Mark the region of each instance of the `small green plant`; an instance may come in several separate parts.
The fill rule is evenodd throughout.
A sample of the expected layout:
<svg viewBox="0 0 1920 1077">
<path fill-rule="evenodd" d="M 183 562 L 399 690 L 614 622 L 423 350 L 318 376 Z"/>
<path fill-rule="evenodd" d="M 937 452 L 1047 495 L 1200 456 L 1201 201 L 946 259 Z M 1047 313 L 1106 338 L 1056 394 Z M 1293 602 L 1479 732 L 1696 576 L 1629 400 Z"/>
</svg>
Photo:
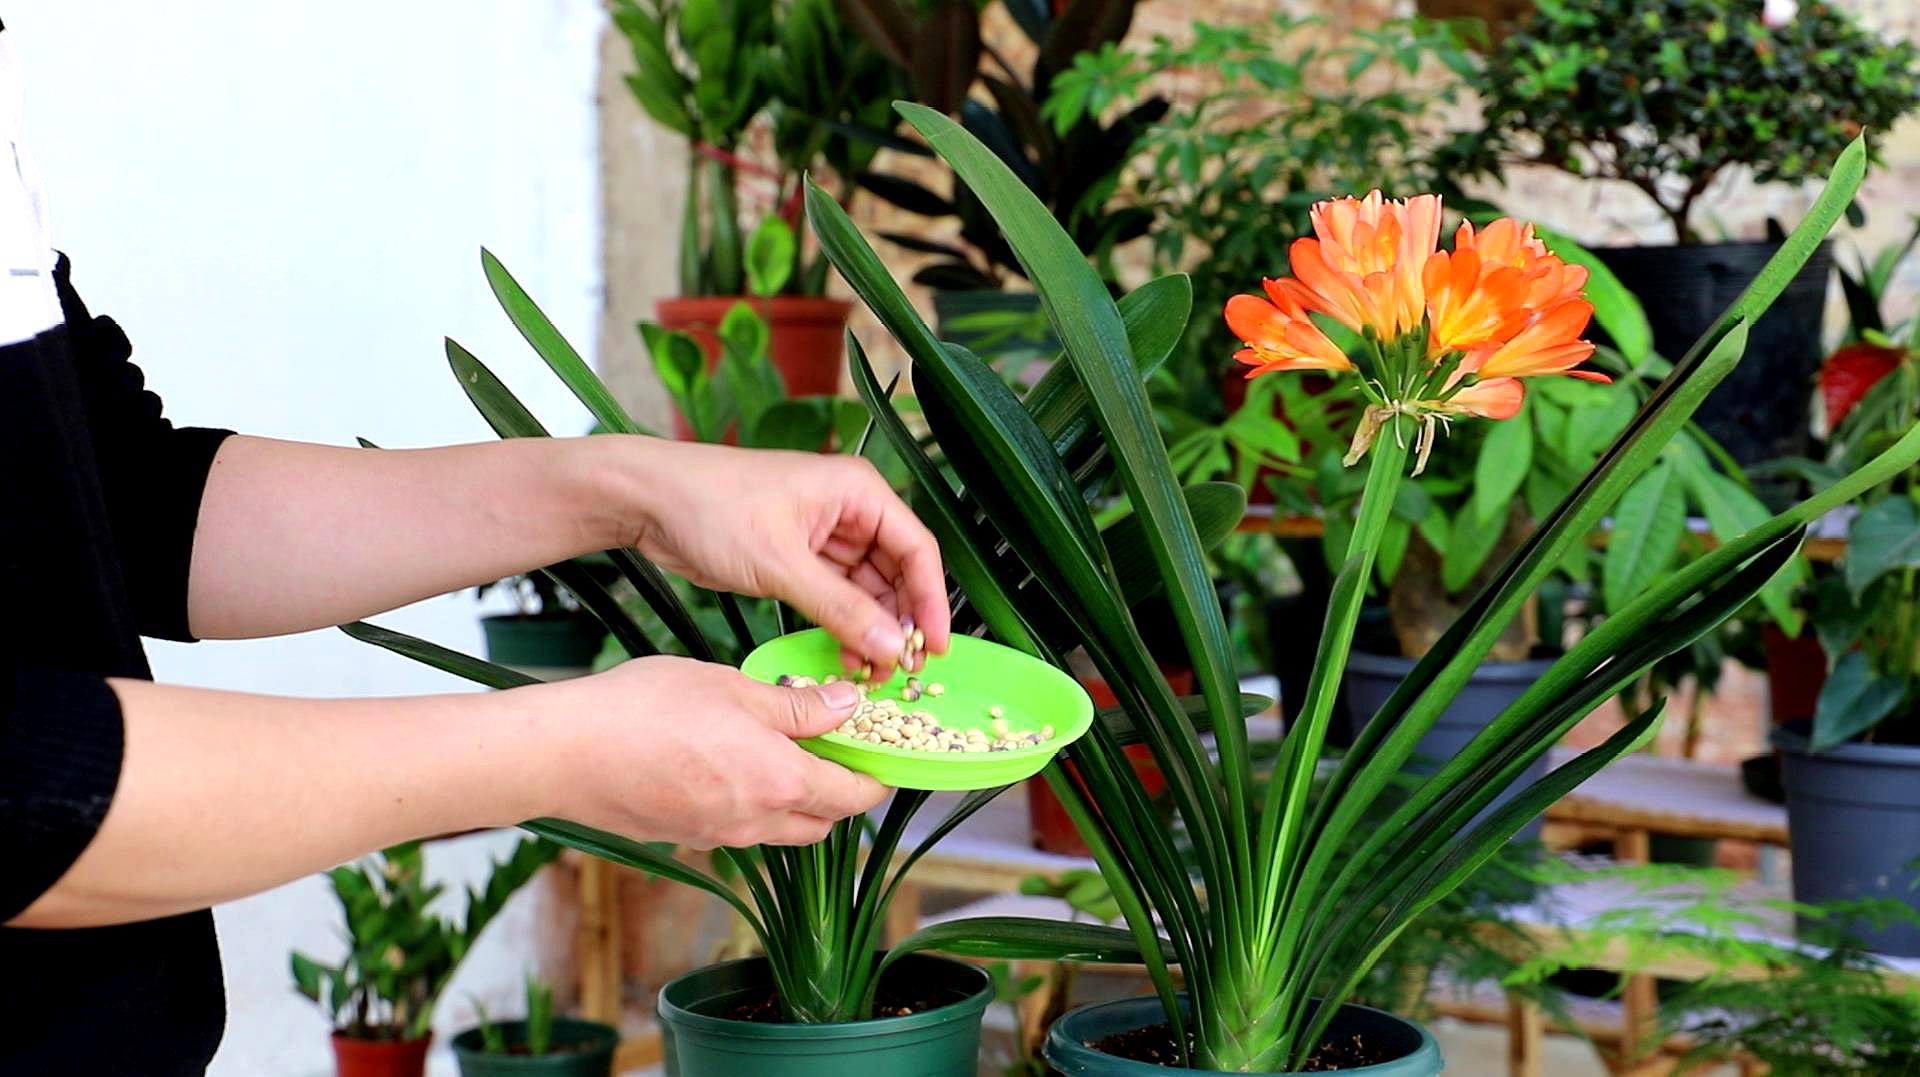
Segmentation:
<svg viewBox="0 0 1920 1077">
<path fill-rule="evenodd" d="M 349 952 L 338 965 L 330 965 L 296 951 L 289 961 L 297 991 L 324 1008 L 337 1031 L 348 1038 L 370 1040 L 412 1040 L 427 1035 L 440 995 L 472 945 L 512 895 L 560 852 L 560 846 L 536 839 L 522 839 L 504 861 L 496 862 L 483 888 L 466 890 L 466 917 L 457 924 L 430 910 L 445 886 L 426 882 L 421 843 L 405 843 L 358 863 L 336 868 L 327 875 L 345 916 Z"/>
<path fill-rule="evenodd" d="M 1620 182 L 1641 191 L 1669 220 L 1677 243 L 1700 242 L 1694 209 L 1716 180 L 1730 171 L 1747 171 L 1759 182 L 1796 184 L 1819 177 L 1827 164 L 1860 133 L 1881 134 L 1920 104 L 1920 55 L 1909 42 L 1885 42 L 1836 3 L 1808 1 L 1790 19 L 1767 20 L 1759 3 L 1729 4 L 1721 0 L 1537 0 L 1535 13 L 1491 55 L 1478 89 L 1485 103 L 1483 128 L 1462 132 L 1437 161 L 1455 176 L 1499 176 L 1509 164 L 1542 164 L 1580 176 Z"/>
<path fill-rule="evenodd" d="M 526 1009 L 524 1042 L 516 1052 L 500 1024 L 493 1022 L 476 999 L 475 1006 L 479 1020 L 478 1026 L 484 1053 L 498 1055 L 517 1053 L 537 1057 L 548 1055 L 551 1051 L 554 1023 L 554 990 L 529 972 L 525 980 L 525 995 Z"/>
<path fill-rule="evenodd" d="M 653 121 L 688 140 L 689 168 L 678 258 L 681 296 L 794 293 L 818 296 L 824 288 L 826 264 L 816 256 L 809 262 L 793 232 L 801 177 L 810 171 L 843 184 L 842 197 L 853 196 L 853 178 L 866 170 L 878 147 L 871 139 L 850 136 L 849 129 L 891 123 L 888 104 L 898 89 L 893 69 L 846 24 L 831 0 L 613 0 L 613 20 L 629 42 L 635 66 L 626 81 L 637 102 Z M 764 211 L 748 214 L 783 227 L 775 233 L 764 223 L 748 238 L 741 230 L 743 179 L 763 184 Z M 750 132 L 760 123 L 771 129 L 772 166 L 749 159 Z M 767 285 L 766 265 L 784 265 L 778 284 Z M 761 250 L 762 243 L 778 242 L 783 233 L 784 245 Z"/>
</svg>

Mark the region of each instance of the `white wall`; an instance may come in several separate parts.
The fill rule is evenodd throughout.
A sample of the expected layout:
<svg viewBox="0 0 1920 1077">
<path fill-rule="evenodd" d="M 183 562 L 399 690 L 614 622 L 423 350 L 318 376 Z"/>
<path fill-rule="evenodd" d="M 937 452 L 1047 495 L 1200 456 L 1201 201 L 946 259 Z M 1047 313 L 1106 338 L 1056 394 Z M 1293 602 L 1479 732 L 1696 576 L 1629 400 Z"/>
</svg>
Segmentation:
<svg viewBox="0 0 1920 1077">
<path fill-rule="evenodd" d="M 594 0 L 343 0 L 319 5 L 223 0 L 161 4 L 90 0 L 13 0 L 3 14 L 27 70 L 29 137 L 49 185 L 57 244 L 75 260 L 76 281 L 94 311 L 118 317 L 176 420 L 346 445 L 357 435 L 397 447 L 489 438 L 446 371 L 439 341 L 449 333 L 483 356 L 555 430 L 586 429 L 586 419 L 498 313 L 477 265 L 482 242 L 501 256 L 578 347 L 592 348 L 600 299 L 594 63 L 603 16 Z M 291 944 L 327 952 L 335 917 L 321 884 L 311 881 L 219 910 L 232 1016 L 216 1075 L 313 1074 L 328 1070 L 324 1023 L 289 987 L 284 960 Z M 152 647 L 157 676 L 174 682 L 301 695 L 394 694 L 443 690 L 457 683 L 328 631 L 286 640 Z M 441 1031 L 466 1020 L 465 993 L 479 991 L 501 1005 L 517 989 L 531 910 L 523 902 L 456 988 Z M 474 602 L 453 596 L 393 614 L 385 622 L 468 650 L 478 645 Z M 502 840 L 488 837 L 429 855 L 459 875 L 470 874 Z"/>
</svg>

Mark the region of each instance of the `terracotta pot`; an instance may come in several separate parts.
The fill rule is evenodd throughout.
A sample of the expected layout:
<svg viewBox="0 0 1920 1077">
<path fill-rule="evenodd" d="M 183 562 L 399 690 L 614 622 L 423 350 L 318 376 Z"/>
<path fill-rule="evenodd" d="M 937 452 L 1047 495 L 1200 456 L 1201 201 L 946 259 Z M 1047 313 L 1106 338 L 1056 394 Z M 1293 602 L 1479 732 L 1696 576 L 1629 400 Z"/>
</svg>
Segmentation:
<svg viewBox="0 0 1920 1077">
<path fill-rule="evenodd" d="M 1763 626 L 1762 637 L 1769 688 L 1769 703 L 1772 722 L 1782 723 L 1812 719 L 1827 675 L 1826 654 L 1809 625 L 1798 637 L 1789 637 L 1771 622 Z"/>
<path fill-rule="evenodd" d="M 837 395 L 844 357 L 844 333 L 852 304 L 842 300 L 820 297 L 778 296 L 767 300 L 738 297 L 684 297 L 661 300 L 655 305 L 659 324 L 667 330 L 688 332 L 704 350 L 709 370 L 717 366 L 722 352 L 716 329 L 735 304 L 747 303 L 769 323 L 771 357 L 790 397 Z M 692 438 L 691 430 L 679 416 L 675 417 L 676 436 L 684 440 Z"/>
<path fill-rule="evenodd" d="M 417 1040 L 393 1041 L 360 1040 L 336 1032 L 332 1037 L 338 1077 L 422 1077 L 425 1071 L 426 1057 L 432 1041 L 431 1035 Z"/>
<path fill-rule="evenodd" d="M 1032 846 L 1037 850 L 1064 855 L 1089 856 L 1090 852 L 1064 806 L 1042 777 L 1034 777 L 1026 782 Z M 1145 744 L 1128 745 L 1124 751 L 1148 796 L 1156 796 L 1166 788 L 1166 780 Z M 1103 679 L 1096 677 L 1083 677 L 1079 680 L 1092 698 L 1096 709 L 1109 709 L 1118 705 L 1117 698 Z M 1194 693 L 1195 678 L 1192 669 L 1162 667 L 1162 672 L 1176 696 Z"/>
</svg>

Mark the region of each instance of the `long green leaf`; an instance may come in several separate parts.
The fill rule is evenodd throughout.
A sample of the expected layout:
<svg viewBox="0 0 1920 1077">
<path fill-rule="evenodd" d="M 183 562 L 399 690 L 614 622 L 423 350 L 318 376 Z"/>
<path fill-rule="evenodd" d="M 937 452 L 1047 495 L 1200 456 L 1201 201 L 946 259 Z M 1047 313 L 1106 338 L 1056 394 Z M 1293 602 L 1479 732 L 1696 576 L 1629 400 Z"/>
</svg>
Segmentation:
<svg viewBox="0 0 1920 1077">
<path fill-rule="evenodd" d="M 887 964 L 912 952 L 937 951 L 981 959 L 1076 961 L 1141 964 L 1145 957 L 1132 934 L 1125 929 L 1104 925 L 1012 917 L 981 917 L 942 922 L 919 929 L 890 949 Z"/>
<path fill-rule="evenodd" d="M 450 367 L 465 394 L 500 438 L 550 437 L 544 426 L 484 363 L 449 337 L 445 343 Z M 710 661 L 716 658 L 712 646 L 657 566 L 629 549 L 608 551 L 616 567 L 693 658 Z M 742 622 L 736 629 L 744 655 L 754 645 Z"/>
<path fill-rule="evenodd" d="M 1227 814 L 1234 822 L 1213 839 L 1228 844 L 1230 860 L 1216 868 L 1238 873 L 1240 884 L 1250 882 L 1246 775 L 1240 764 L 1246 753 L 1245 727 L 1237 712 L 1237 687 L 1229 662 L 1232 649 L 1197 534 L 1138 375 L 1122 318 L 1100 279 L 1055 218 L 1001 160 L 950 119 L 923 107 L 903 103 L 895 106 L 991 213 L 1039 294 L 1043 306 L 1079 378 L 1087 388 L 1122 485 L 1135 512 L 1146 518 L 1156 561 L 1203 694 L 1213 702 L 1220 754 L 1231 763 L 1221 769 Z M 1213 900 L 1228 908 L 1234 896 L 1216 892 Z"/>
<path fill-rule="evenodd" d="M 625 434 L 651 434 L 635 422 L 505 267 L 491 252 L 483 248 L 481 253 L 483 267 L 491 288 L 510 320 L 544 361 L 607 431 Z"/>
<path fill-rule="evenodd" d="M 377 646 L 421 663 L 490 688 L 506 689 L 544 683 L 538 679 L 509 668 L 467 655 L 412 636 L 365 622 L 353 622 L 339 627 L 342 632 L 359 641 Z"/>
</svg>

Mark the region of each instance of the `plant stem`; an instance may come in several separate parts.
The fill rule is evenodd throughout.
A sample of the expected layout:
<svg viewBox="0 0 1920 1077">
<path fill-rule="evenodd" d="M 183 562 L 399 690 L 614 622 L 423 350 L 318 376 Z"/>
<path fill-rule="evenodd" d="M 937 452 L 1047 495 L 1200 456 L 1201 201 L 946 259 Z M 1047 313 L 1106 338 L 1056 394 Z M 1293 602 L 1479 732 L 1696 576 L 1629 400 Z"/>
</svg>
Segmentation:
<svg viewBox="0 0 1920 1077">
<path fill-rule="evenodd" d="M 1396 415 L 1383 425 L 1370 451 L 1372 458 L 1346 560 L 1335 585 L 1308 689 L 1288 732 L 1282 752 L 1280 769 L 1270 784 L 1257 845 L 1259 898 L 1249 929 L 1255 936 L 1246 942 L 1259 978 L 1242 1012 L 1253 1027 L 1235 1030 L 1229 1054 L 1207 1059 L 1221 1069 L 1258 1069 L 1266 1061 L 1286 1059 L 1292 1047 L 1286 1026 L 1258 1019 L 1280 1002 L 1288 977 L 1281 963 L 1303 925 L 1289 912 L 1301 862 L 1297 855 L 1306 819 L 1307 800 L 1377 553 L 1417 432 L 1413 420 Z M 1203 1044 L 1208 1054 L 1215 1045 Z"/>
</svg>

